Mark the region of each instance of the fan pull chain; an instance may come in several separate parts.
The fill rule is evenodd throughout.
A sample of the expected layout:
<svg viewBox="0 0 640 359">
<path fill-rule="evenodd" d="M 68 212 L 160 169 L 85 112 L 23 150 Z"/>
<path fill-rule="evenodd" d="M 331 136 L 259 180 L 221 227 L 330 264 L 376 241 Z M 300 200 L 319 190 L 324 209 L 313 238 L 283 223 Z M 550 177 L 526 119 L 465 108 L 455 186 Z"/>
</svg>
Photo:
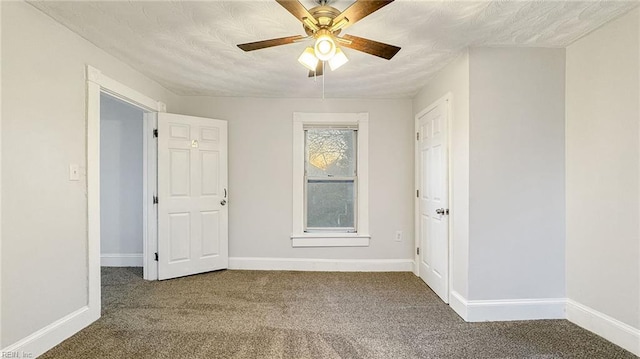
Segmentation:
<svg viewBox="0 0 640 359">
<path fill-rule="evenodd" d="M 323 61 L 322 64 L 323 69 L 322 84 L 322 98 L 324 101 L 325 97 L 325 79 L 326 75 L 325 66 L 325 61 Z"/>
</svg>

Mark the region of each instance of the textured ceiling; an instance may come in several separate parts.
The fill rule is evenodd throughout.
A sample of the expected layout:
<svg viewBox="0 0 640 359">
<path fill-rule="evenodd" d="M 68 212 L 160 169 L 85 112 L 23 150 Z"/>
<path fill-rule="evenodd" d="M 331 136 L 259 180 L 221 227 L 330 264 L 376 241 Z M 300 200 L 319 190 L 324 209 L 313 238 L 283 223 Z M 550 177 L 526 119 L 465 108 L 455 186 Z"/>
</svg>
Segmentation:
<svg viewBox="0 0 640 359">
<path fill-rule="evenodd" d="M 322 95 L 323 78 L 308 78 L 306 71 L 296 60 L 308 43 L 298 43 L 246 53 L 237 48 L 236 44 L 278 37 L 303 34 L 302 26 L 295 18 L 273 0 L 257 1 L 186 1 L 181 2 L 129 1 L 72 2 L 58 1 L 31 2 L 31 4 L 109 53 L 124 61 L 177 94 L 196 95 L 260 97 L 318 97 Z M 413 96 L 434 74 L 448 63 L 467 46 L 520 46 L 563 47 L 608 21 L 637 6 L 638 1 L 407 1 L 397 0 L 342 32 L 399 46 L 403 49 L 390 61 L 344 48 L 350 62 L 335 72 L 325 71 L 324 84 L 326 97 L 391 98 L 405 98 Z M 338 0 L 331 5 L 343 11 L 352 1 Z M 307 9 L 314 6 L 313 0 L 302 0 Z"/>
</svg>

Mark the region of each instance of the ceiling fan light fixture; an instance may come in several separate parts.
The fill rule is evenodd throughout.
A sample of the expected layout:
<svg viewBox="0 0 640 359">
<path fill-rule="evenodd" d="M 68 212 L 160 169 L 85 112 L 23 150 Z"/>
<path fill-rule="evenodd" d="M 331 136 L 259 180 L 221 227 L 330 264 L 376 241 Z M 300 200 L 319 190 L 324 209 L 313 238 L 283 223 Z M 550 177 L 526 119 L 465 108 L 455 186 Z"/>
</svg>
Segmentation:
<svg viewBox="0 0 640 359">
<path fill-rule="evenodd" d="M 340 48 L 337 48 L 335 53 L 333 57 L 332 58 L 328 60 L 329 66 L 330 67 L 332 71 L 334 71 L 345 64 L 349 61 L 345 54 L 344 53 Z"/>
<path fill-rule="evenodd" d="M 310 47 L 307 47 L 297 60 L 305 67 L 311 71 L 315 71 L 317 67 L 317 65 L 319 61 L 314 52 L 314 48 Z"/>
<path fill-rule="evenodd" d="M 336 45 L 330 33 L 325 30 L 321 30 L 318 35 L 314 47 L 315 55 L 319 60 L 326 61 L 332 58 L 336 52 Z"/>
</svg>

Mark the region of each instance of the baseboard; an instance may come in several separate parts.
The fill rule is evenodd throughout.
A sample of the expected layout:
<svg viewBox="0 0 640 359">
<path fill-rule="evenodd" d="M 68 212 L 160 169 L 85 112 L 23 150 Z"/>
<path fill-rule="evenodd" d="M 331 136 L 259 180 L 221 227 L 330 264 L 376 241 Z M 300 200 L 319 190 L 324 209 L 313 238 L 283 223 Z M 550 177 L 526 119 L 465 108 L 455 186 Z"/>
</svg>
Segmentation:
<svg viewBox="0 0 640 359">
<path fill-rule="evenodd" d="M 413 260 L 407 259 L 350 259 L 346 260 L 336 259 L 283 258 L 244 257 L 231 257 L 229 260 L 229 269 L 260 270 L 281 270 L 304 271 L 333 271 L 356 272 L 411 272 L 413 269 Z"/>
<path fill-rule="evenodd" d="M 3 357 L 10 355 L 18 355 L 12 353 L 20 353 L 21 356 L 14 357 L 29 357 L 34 358 L 39 356 L 73 335 L 98 319 L 100 315 L 100 310 L 91 311 L 87 305 L 52 323 L 19 341 L 1 350 Z"/>
<path fill-rule="evenodd" d="M 471 322 L 490 321 L 538 320 L 541 319 L 565 319 L 565 306 L 566 302 L 564 298 L 545 298 L 543 299 L 524 299 L 502 300 L 477 300 L 467 301 L 467 321 Z"/>
<path fill-rule="evenodd" d="M 467 315 L 468 317 L 467 308 L 467 302 L 465 298 L 456 291 L 451 291 L 449 298 L 449 305 L 463 320 L 467 321 Z"/>
<path fill-rule="evenodd" d="M 452 292 L 450 296 L 450 305 L 465 321 L 472 322 L 495 321 L 534 320 L 545 319 L 565 319 L 565 298 L 520 299 L 496 300 L 468 300 L 456 292 Z"/>
<path fill-rule="evenodd" d="M 143 254 L 131 254 L 109 253 L 101 254 L 101 266 L 106 267 L 143 267 Z"/>
<path fill-rule="evenodd" d="M 640 330 L 587 306 L 572 300 L 568 298 L 566 308 L 566 318 L 573 323 L 598 335 L 640 357 Z"/>
</svg>

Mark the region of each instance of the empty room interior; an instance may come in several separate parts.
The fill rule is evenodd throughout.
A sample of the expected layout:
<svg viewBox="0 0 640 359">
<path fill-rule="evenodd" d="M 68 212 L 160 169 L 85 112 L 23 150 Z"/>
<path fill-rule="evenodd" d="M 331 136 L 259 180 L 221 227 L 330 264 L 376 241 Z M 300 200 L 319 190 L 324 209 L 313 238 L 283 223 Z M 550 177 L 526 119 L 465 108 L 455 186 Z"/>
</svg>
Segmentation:
<svg viewBox="0 0 640 359">
<path fill-rule="evenodd" d="M 638 1 L 420 1 L 398 0 L 107 1 L 16 1 L 0 1 L 0 357 L 18 358 L 640 358 L 640 9 Z"/>
</svg>

